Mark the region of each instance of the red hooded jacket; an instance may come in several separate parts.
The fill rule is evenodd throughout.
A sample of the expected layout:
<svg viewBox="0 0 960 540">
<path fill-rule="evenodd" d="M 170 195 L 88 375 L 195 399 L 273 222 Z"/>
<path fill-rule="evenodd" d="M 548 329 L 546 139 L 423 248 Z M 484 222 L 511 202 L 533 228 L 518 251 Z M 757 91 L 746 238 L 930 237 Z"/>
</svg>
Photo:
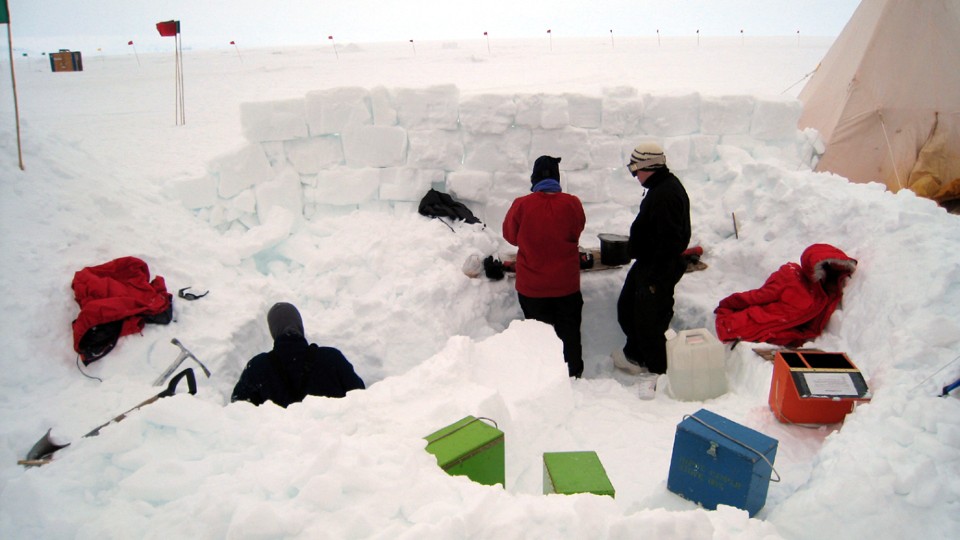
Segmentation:
<svg viewBox="0 0 960 540">
<path fill-rule="evenodd" d="M 793 347 L 801 346 L 807 341 L 820 335 L 842 298 L 842 290 L 847 279 L 855 270 L 857 261 L 833 246 L 825 244 L 813 244 L 802 253 L 800 265 L 789 263 L 783 265 L 767 279 L 761 288 L 733 294 L 721 300 L 715 311 L 717 336 L 721 341 L 728 342 L 739 340 Z"/>
<path fill-rule="evenodd" d="M 164 279 L 158 275 L 150 282 L 148 266 L 144 261 L 134 257 L 123 257 L 98 266 L 87 267 L 75 273 L 72 286 L 80 311 L 77 319 L 73 321 L 74 349 L 80 353 L 80 341 L 86 332 L 97 325 L 122 320 L 121 336 L 140 332 L 145 324 L 144 316 L 160 315 L 170 308 L 172 296 L 166 290 Z"/>
<path fill-rule="evenodd" d="M 516 199 L 505 217 L 502 228 L 504 239 L 519 248 L 516 265 L 516 290 L 522 295 L 533 298 L 563 297 L 580 291 L 579 237 L 585 226 L 585 215 L 581 202 L 576 196 L 560 192 L 554 193 L 536 192 Z"/>
</svg>

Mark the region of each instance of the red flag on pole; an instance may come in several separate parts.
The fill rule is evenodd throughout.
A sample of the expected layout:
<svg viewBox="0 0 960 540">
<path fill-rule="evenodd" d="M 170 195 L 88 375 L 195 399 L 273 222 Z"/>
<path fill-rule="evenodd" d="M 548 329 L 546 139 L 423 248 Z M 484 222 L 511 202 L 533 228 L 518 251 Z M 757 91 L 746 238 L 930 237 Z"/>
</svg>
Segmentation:
<svg viewBox="0 0 960 540">
<path fill-rule="evenodd" d="M 228 44 L 235 45 L 235 41 L 230 41 L 230 43 Z"/>
<path fill-rule="evenodd" d="M 174 37 L 180 33 L 180 21 L 176 20 L 168 20 L 170 21 L 157 22 L 156 27 L 161 37 Z"/>
</svg>

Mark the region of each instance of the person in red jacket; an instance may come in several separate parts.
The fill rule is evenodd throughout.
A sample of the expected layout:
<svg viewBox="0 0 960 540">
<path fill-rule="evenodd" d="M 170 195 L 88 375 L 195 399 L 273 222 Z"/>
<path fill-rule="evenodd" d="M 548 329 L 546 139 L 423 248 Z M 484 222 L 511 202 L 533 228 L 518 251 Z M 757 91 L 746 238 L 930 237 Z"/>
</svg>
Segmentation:
<svg viewBox="0 0 960 540">
<path fill-rule="evenodd" d="M 579 237 L 585 227 L 585 214 L 580 200 L 575 196 L 563 193 L 559 181 L 559 157 L 541 156 L 535 162 L 531 176 L 532 193 L 515 199 L 502 224 L 503 237 L 518 249 L 515 272 L 519 302 L 525 318 L 538 320 L 553 326 L 557 335 L 563 343 L 563 352 L 570 376 L 579 378 L 584 370 L 580 330 L 583 301 L 580 289 Z"/>
</svg>

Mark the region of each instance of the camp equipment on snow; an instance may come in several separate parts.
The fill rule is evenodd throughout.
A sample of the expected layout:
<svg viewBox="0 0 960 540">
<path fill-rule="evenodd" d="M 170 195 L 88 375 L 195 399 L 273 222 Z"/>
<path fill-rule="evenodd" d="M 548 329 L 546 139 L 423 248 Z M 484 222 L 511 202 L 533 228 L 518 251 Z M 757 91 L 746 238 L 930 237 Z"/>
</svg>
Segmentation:
<svg viewBox="0 0 960 540">
<path fill-rule="evenodd" d="M 468 416 L 425 437 L 428 443 L 425 450 L 435 456 L 439 466 L 449 474 L 466 476 L 475 482 L 486 485 L 505 485 L 505 451 L 504 434 L 496 427 L 496 423 L 489 419 Z M 495 424 L 491 426 L 481 420 L 487 420 Z"/>
<path fill-rule="evenodd" d="M 667 355 L 667 374 L 671 393 L 674 398 L 684 401 L 701 401 L 714 398 L 726 393 L 727 389 L 725 362 L 725 350 L 722 344 L 705 328 L 681 330 L 676 337 L 667 341 L 666 345 Z"/>
<path fill-rule="evenodd" d="M 543 452 L 543 494 L 564 494 L 591 493 L 597 495 L 606 495 L 615 498 L 615 491 L 597 454 L 593 451 L 576 451 L 572 452 Z"/>
<path fill-rule="evenodd" d="M 177 338 L 173 338 L 170 342 L 180 348 L 180 353 L 172 364 L 154 381 L 153 386 L 160 386 L 182 363 L 185 359 L 190 358 L 197 363 L 208 378 L 211 376 L 211 373 L 197 357 L 185 347 L 182 344 Z"/>
<path fill-rule="evenodd" d="M 842 421 L 847 413 L 852 412 L 857 403 L 865 402 L 871 399 L 869 390 L 862 374 L 844 353 L 806 350 L 782 350 L 775 353 L 774 368 L 769 396 L 769 406 L 778 420 L 785 423 L 808 424 L 828 424 Z"/>
<path fill-rule="evenodd" d="M 191 395 L 195 395 L 197 390 L 195 377 L 192 368 L 187 368 L 173 377 L 165 390 L 146 400 L 95 428 L 83 436 L 85 438 L 99 435 L 100 430 L 112 423 L 121 421 L 129 414 L 162 398 L 174 395 L 178 384 L 185 376 L 188 384 L 188 391 Z M 30 467 L 43 465 L 51 461 L 53 453 L 71 444 L 57 444 L 50 437 L 50 428 L 45 435 L 32 446 L 24 460 L 18 460 L 18 464 Z"/>
<path fill-rule="evenodd" d="M 778 445 L 777 440 L 705 409 L 701 409 L 695 413 L 684 417 L 677 427 L 667 483 L 667 489 L 712 511 L 722 504 L 746 510 L 752 518 L 765 504 L 769 483 L 781 481 L 773 467 Z M 771 480 L 771 472 L 777 475 L 776 479 Z"/>
<path fill-rule="evenodd" d="M 600 250 L 602 264 L 609 266 L 618 266 L 626 264 L 631 260 L 628 249 L 629 245 L 629 237 L 624 235 L 605 233 L 598 234 L 601 244 Z"/>
</svg>

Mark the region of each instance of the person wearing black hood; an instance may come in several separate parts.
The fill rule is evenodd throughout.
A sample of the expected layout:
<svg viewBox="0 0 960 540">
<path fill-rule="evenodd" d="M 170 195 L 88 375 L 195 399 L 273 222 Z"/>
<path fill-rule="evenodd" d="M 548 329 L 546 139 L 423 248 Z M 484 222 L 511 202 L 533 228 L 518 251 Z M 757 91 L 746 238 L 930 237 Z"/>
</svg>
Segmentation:
<svg viewBox="0 0 960 540">
<path fill-rule="evenodd" d="M 611 358 L 617 368 L 632 374 L 638 374 L 644 371 L 660 374 L 666 373 L 667 362 L 665 333 L 673 316 L 674 296 L 675 287 L 685 272 L 686 264 L 682 254 L 689 244 L 691 230 L 689 197 L 679 179 L 668 169 L 662 147 L 653 141 L 639 144 L 632 153 L 627 169 L 647 191 L 640 204 L 638 214 L 630 227 L 629 254 L 635 261 L 628 273 L 618 301 L 618 321 L 626 337 L 626 345 L 612 353 Z"/>
<path fill-rule="evenodd" d="M 269 400 L 284 408 L 293 403 L 300 402 L 308 395 L 340 398 L 345 396 L 348 391 L 365 388 L 364 382 L 355 372 L 353 367 L 338 349 L 309 344 L 304 336 L 303 324 L 299 311 L 291 304 L 283 302 L 274 304 L 268 313 L 267 320 L 274 346 L 271 351 L 259 354 L 248 362 L 233 391 L 231 401 L 247 401 L 259 406 Z"/>
<path fill-rule="evenodd" d="M 569 376 L 580 378 L 584 369 L 580 331 L 583 301 L 580 289 L 580 267 L 579 238 L 585 226 L 585 214 L 580 200 L 574 195 L 563 193 L 559 181 L 559 157 L 541 156 L 535 162 L 531 176 L 531 193 L 514 200 L 505 217 L 502 227 L 504 239 L 519 248 L 516 263 L 516 288 L 521 308 L 525 318 L 538 320 L 551 325 L 563 344 L 563 353 Z"/>
</svg>

